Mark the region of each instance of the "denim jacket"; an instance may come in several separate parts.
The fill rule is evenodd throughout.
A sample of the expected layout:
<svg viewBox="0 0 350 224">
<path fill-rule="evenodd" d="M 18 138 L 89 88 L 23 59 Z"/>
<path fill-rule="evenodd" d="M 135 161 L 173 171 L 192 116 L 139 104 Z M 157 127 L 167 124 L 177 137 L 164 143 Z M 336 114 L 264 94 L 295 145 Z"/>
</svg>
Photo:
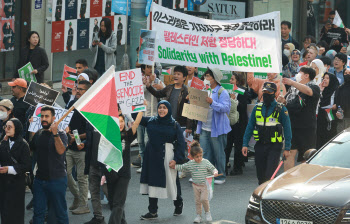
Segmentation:
<svg viewBox="0 0 350 224">
<path fill-rule="evenodd" d="M 213 110 L 212 124 L 211 129 L 211 137 L 217 137 L 220 135 L 229 133 L 231 131 L 230 122 L 227 116 L 228 113 L 229 115 L 231 104 L 230 97 L 227 91 L 225 89 L 220 95 L 220 99 L 218 96 L 218 92 L 221 87 L 222 86 L 218 85 L 212 91 L 212 97 L 213 101 L 211 105 L 210 106 Z M 202 121 L 198 121 L 197 129 L 196 133 L 201 134 L 202 125 Z"/>
</svg>

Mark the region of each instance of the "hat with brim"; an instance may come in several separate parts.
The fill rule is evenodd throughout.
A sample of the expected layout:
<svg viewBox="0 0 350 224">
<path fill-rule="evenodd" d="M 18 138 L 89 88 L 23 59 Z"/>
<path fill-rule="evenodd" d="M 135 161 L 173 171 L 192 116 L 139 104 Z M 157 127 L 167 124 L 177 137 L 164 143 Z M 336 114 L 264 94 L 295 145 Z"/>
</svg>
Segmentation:
<svg viewBox="0 0 350 224">
<path fill-rule="evenodd" d="M 16 79 L 12 82 L 8 82 L 8 85 L 13 87 L 14 86 L 19 86 L 25 88 L 27 88 L 27 81 L 21 78 L 18 78 Z"/>
<path fill-rule="evenodd" d="M 11 110 L 14 108 L 13 103 L 8 99 L 4 99 L 0 101 L 0 106 L 2 106 Z"/>
<path fill-rule="evenodd" d="M 214 78 L 217 83 L 220 83 L 221 79 L 222 81 L 223 75 L 220 69 L 216 68 L 209 68 L 208 66 L 208 70 L 212 71 Z"/>
<path fill-rule="evenodd" d="M 263 91 L 267 91 L 271 93 L 275 92 L 277 91 L 277 87 L 275 83 L 269 82 L 265 82 L 263 86 L 262 92 Z"/>
</svg>

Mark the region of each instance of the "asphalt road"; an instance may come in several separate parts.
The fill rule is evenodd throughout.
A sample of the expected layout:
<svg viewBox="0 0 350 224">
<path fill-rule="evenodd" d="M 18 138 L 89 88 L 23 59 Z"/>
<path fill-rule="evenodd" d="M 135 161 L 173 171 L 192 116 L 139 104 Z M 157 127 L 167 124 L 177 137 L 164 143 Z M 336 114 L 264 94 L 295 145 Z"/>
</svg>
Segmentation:
<svg viewBox="0 0 350 224">
<path fill-rule="evenodd" d="M 249 199 L 251 194 L 258 185 L 255 173 L 254 160 L 249 160 L 244 169 L 244 174 L 241 176 L 228 176 L 224 185 L 215 185 L 214 196 L 210 203 L 211 211 L 213 219 L 213 223 L 244 223 L 244 218 Z M 172 215 L 174 210 L 173 202 L 169 199 L 165 200 L 159 200 L 158 208 L 158 220 L 150 221 L 139 220 L 140 215 L 147 213 L 148 201 L 148 197 L 139 194 L 139 182 L 140 174 L 136 173 L 136 168 L 132 168 L 132 177 L 129 186 L 127 199 L 125 209 L 127 222 L 130 224 L 143 223 L 165 223 L 169 224 L 192 223 L 195 216 L 195 205 L 193 192 L 191 184 L 188 182 L 189 176 L 181 180 L 182 193 L 184 201 L 184 210 L 182 215 L 175 217 Z M 69 221 L 73 224 L 81 224 L 91 219 L 93 215 L 90 201 L 88 202 L 91 212 L 90 214 L 78 215 L 72 215 L 69 211 Z M 110 213 L 109 207 L 105 203 L 103 206 L 103 212 L 106 221 L 108 221 Z M 25 215 L 25 223 L 28 223 L 33 214 L 33 210 L 28 210 Z M 67 202 L 69 208 L 73 200 L 72 194 L 67 189 Z M 28 203 L 32 196 L 31 193 L 26 193 L 26 203 Z"/>
<path fill-rule="evenodd" d="M 244 169 L 244 174 L 241 176 L 228 176 L 224 185 L 215 185 L 214 196 L 210 203 L 213 220 L 214 224 L 223 223 L 244 223 L 244 217 L 250 196 L 256 187 L 258 186 L 256 176 L 254 160 L 249 160 Z M 172 215 L 174 210 L 173 202 L 170 200 L 159 200 L 158 208 L 158 220 L 150 221 L 143 221 L 139 219 L 140 215 L 147 213 L 148 201 L 148 197 L 139 194 L 139 182 L 140 174 L 136 173 L 136 168 L 132 168 L 132 177 L 129 184 L 128 195 L 125 208 L 127 222 L 130 224 L 147 223 L 162 223 L 173 224 L 192 223 L 196 215 L 194 197 L 192 187 L 188 181 L 189 177 L 181 179 L 182 194 L 184 201 L 184 210 L 181 216 L 175 217 Z M 93 217 L 91 203 L 89 202 L 91 213 L 82 215 L 72 215 L 69 211 L 69 220 L 71 224 L 81 224 L 88 221 Z M 103 213 L 105 217 L 106 223 L 108 223 L 110 212 L 108 205 L 103 204 Z M 25 212 L 25 223 L 28 223 L 33 214 L 33 209 Z M 72 194 L 67 189 L 67 205 L 70 206 L 73 200 Z M 26 193 L 26 205 L 32 197 L 32 193 Z M 63 98 L 59 96 L 57 102 L 59 105 L 64 106 Z M 55 89 L 60 90 L 59 85 L 55 85 Z M 7 98 L 13 97 L 8 95 L 2 97 Z M 131 150 L 138 150 L 136 146 Z"/>
</svg>

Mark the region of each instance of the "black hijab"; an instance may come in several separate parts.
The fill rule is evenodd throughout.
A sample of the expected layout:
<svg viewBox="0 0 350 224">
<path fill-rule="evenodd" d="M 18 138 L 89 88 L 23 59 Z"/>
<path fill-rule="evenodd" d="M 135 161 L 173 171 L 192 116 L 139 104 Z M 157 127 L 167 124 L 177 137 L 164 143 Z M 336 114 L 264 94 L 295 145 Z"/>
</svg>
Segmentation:
<svg viewBox="0 0 350 224">
<path fill-rule="evenodd" d="M 159 108 L 159 106 L 163 104 L 164 105 L 167 107 L 168 111 L 168 112 L 165 117 L 160 117 L 159 114 L 151 119 L 156 121 L 160 124 L 163 125 L 167 125 L 169 126 L 174 125 L 175 121 L 175 120 L 172 116 L 172 111 L 171 106 L 169 102 L 165 100 L 163 100 L 158 103 L 158 107 L 157 108 Z"/>
<path fill-rule="evenodd" d="M 329 84 L 328 86 L 324 88 L 320 102 L 320 107 L 322 107 L 330 105 L 331 101 L 331 98 L 334 93 L 338 87 L 339 86 L 339 82 L 336 76 L 332 74 L 328 73 L 325 73 L 323 77 L 324 78 L 327 74 L 329 77 Z"/>
<path fill-rule="evenodd" d="M 16 118 L 11 118 L 9 121 L 13 122 L 15 130 L 14 137 L 10 137 L 11 142 L 12 141 L 15 141 L 19 136 L 20 138 L 23 130 L 23 127 L 20 121 Z"/>
</svg>

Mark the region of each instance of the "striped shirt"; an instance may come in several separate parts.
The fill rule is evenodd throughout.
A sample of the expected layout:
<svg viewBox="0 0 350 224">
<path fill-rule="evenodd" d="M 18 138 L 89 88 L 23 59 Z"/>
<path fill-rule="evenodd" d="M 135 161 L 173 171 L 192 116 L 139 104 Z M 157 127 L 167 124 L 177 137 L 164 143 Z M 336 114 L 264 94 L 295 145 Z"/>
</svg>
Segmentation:
<svg viewBox="0 0 350 224">
<path fill-rule="evenodd" d="M 217 173 L 218 172 L 216 168 L 206 159 L 203 158 L 201 162 L 199 163 L 198 163 L 193 160 L 181 165 L 176 165 L 175 168 L 176 170 L 181 171 L 186 171 L 191 172 L 193 183 L 198 184 L 205 184 L 206 178 L 208 176 L 212 175 L 216 172 Z"/>
</svg>

